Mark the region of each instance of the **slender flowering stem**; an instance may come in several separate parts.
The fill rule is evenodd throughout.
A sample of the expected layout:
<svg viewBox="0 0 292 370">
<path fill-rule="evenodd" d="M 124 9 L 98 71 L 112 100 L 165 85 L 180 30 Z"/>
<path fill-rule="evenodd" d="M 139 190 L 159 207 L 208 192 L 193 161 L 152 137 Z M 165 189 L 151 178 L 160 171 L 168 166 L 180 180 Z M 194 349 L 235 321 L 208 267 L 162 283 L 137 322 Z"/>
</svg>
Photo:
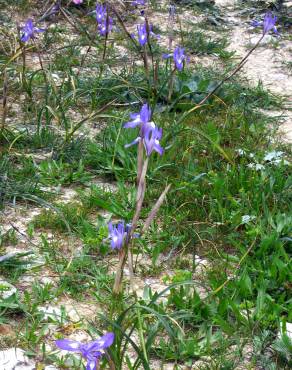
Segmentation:
<svg viewBox="0 0 292 370">
<path fill-rule="evenodd" d="M 170 103 L 171 99 L 173 90 L 174 78 L 174 74 L 177 70 L 182 71 L 185 63 L 188 59 L 184 52 L 184 48 L 179 47 L 178 45 L 174 50 L 174 52 L 169 54 L 165 54 L 163 55 L 163 59 L 167 59 L 171 57 L 173 57 L 174 65 L 175 65 L 174 69 L 171 74 L 169 79 L 168 96 L 168 100 Z"/>
<path fill-rule="evenodd" d="M 80 66 L 77 73 L 77 77 L 78 77 L 85 62 L 87 56 L 91 50 L 91 49 L 93 45 L 93 41 L 90 41 L 90 43 L 86 51 L 82 57 L 80 64 Z"/>
<path fill-rule="evenodd" d="M 137 163 L 137 185 L 139 185 L 140 180 L 142 171 L 143 163 L 143 143 L 141 139 L 138 144 L 138 148 Z"/>
<path fill-rule="evenodd" d="M 258 46 L 264 37 L 265 35 L 264 33 L 255 45 L 245 56 L 239 63 L 232 73 L 231 73 L 224 78 L 210 93 L 206 95 L 206 97 L 201 100 L 197 105 L 198 106 L 200 106 L 204 104 L 222 85 L 236 74 L 243 66 L 246 62 L 248 58 L 252 53 Z"/>
<path fill-rule="evenodd" d="M 146 186 L 146 175 L 149 161 L 149 157 L 147 157 L 144 162 L 143 165 L 142 172 L 140 178 L 139 184 L 138 186 L 136 200 L 137 200 L 136 209 L 132 222 L 132 228 L 130 234 L 131 238 L 133 235 L 139 219 L 145 194 Z"/>
<path fill-rule="evenodd" d="M 159 79 L 159 63 L 157 60 L 155 64 L 154 63 L 153 72 L 153 82 L 154 96 L 156 100 L 157 92 L 157 86 Z"/>
<path fill-rule="evenodd" d="M 152 64 L 153 71 L 154 73 L 154 57 L 151 44 L 150 39 L 150 29 L 149 22 L 147 16 L 145 16 L 145 22 L 147 34 L 148 35 L 147 40 L 147 44 L 150 52 Z"/>
<path fill-rule="evenodd" d="M 115 280 L 113 288 L 113 293 L 114 295 L 118 295 L 120 293 L 121 289 L 121 284 L 123 276 L 123 272 L 126 259 L 127 252 L 128 250 L 128 244 L 126 244 L 119 254 L 119 262 L 116 271 Z"/>
<path fill-rule="evenodd" d="M 54 4 L 54 2 L 45 12 L 37 21 L 37 23 L 44 21 L 51 16 L 57 13 L 60 9 L 60 1 L 58 1 L 58 2 Z"/>
<path fill-rule="evenodd" d="M 174 77 L 176 70 L 176 69 L 175 67 L 171 74 L 169 80 L 168 91 L 169 89 L 168 93 L 168 97 L 167 98 L 168 102 L 171 102 L 172 93 L 173 93 Z"/>
<path fill-rule="evenodd" d="M 141 213 L 143 201 L 144 199 L 146 187 L 146 183 L 145 181 L 149 158 L 147 157 L 144 162 L 142 171 L 137 191 L 137 195 L 136 200 L 137 200 L 135 213 L 131 223 L 131 227 L 128 238 L 119 256 L 119 263 L 116 272 L 115 280 L 113 289 L 113 293 L 116 295 L 120 293 L 122 284 L 123 273 L 124 267 L 126 261 L 126 257 L 128 254 L 129 271 L 133 273 L 132 256 L 132 250 L 131 245 L 133 238 L 134 233 Z M 131 281 L 132 284 L 132 275 L 130 275 Z"/>
<path fill-rule="evenodd" d="M 109 31 L 109 25 L 110 27 L 109 23 L 110 21 L 109 12 L 107 12 L 106 15 L 106 31 L 104 41 L 104 46 L 102 58 L 102 62 L 104 61 L 106 54 L 107 47 L 107 43 Z M 103 66 L 103 63 L 102 64 Z"/>
<path fill-rule="evenodd" d="M 119 255 L 119 264 L 117 268 L 113 292 L 115 295 L 119 294 L 121 290 L 124 267 L 127 255 L 130 274 L 130 283 L 132 286 L 133 278 L 133 260 L 132 245 L 135 231 L 137 227 L 141 214 L 146 188 L 146 175 L 150 156 L 154 150 L 162 156 L 164 150 L 160 145 L 160 140 L 162 136 L 162 129 L 157 127 L 151 120 L 152 116 L 152 112 L 148 104 L 144 103 L 139 113 L 130 113 L 130 120 L 123 125 L 124 128 L 139 128 L 139 135 L 132 143 L 125 145 L 128 147 L 138 143 L 137 168 L 137 179 L 138 183 L 137 188 L 135 212 L 131 223 L 131 227 L 127 236 L 127 238 Z M 170 187 L 169 185 L 167 187 L 156 202 L 146 221 L 146 225 L 142 232 L 146 230 L 156 215 Z M 144 147 L 146 153 L 146 157 L 144 160 Z M 118 241 L 118 237 L 114 238 Z"/>
<path fill-rule="evenodd" d="M 41 69 L 43 73 L 45 81 L 47 82 L 47 77 L 43 64 L 39 48 L 38 48 L 36 43 L 34 40 L 34 44 L 36 48 L 39 61 Z"/>
<path fill-rule="evenodd" d="M 258 46 L 261 42 L 267 33 L 272 29 L 276 32 L 275 24 L 277 19 L 276 17 L 273 17 L 271 13 L 267 13 L 265 16 L 263 23 L 263 33 L 256 44 L 249 51 L 243 58 L 239 63 L 235 69 L 228 75 L 204 98 L 193 108 L 188 112 L 186 113 L 188 114 L 202 105 L 228 80 L 234 76 L 243 66 L 246 62 L 249 57 Z M 183 119 L 186 117 L 184 116 L 181 118 Z"/>
<path fill-rule="evenodd" d="M 249 50 L 249 51 L 242 59 L 238 64 L 235 69 L 217 84 L 214 89 L 207 94 L 201 101 L 188 111 L 184 114 L 180 118 L 177 123 L 179 124 L 181 122 L 190 114 L 194 111 L 201 107 L 222 85 L 236 74 L 244 65 L 247 61 L 248 58 L 258 46 L 263 39 L 265 35 L 266 34 L 263 34 L 253 48 Z"/>
<path fill-rule="evenodd" d="M 129 245 L 128 250 L 128 265 L 129 269 L 130 283 L 131 287 L 133 288 L 134 269 L 133 264 L 133 255 L 131 245 Z"/>
<path fill-rule="evenodd" d="M 175 19 L 176 9 L 174 5 L 170 5 L 169 8 L 168 28 L 168 36 L 169 46 L 168 44 L 169 50 L 172 48 L 172 44 L 174 36 L 174 25 Z"/>
<path fill-rule="evenodd" d="M 5 127 L 6 122 L 7 108 L 7 96 L 8 88 L 7 73 L 5 68 L 3 76 L 3 99 L 2 103 L 3 113 L 2 118 L 1 131 L 3 131 Z"/>
<path fill-rule="evenodd" d="M 137 52 L 143 57 L 143 53 L 141 53 L 141 51 L 135 40 L 132 36 L 130 32 L 127 29 L 123 21 L 123 20 L 120 15 L 117 11 L 113 5 L 114 4 L 111 4 L 109 5 L 115 15 L 117 19 L 121 25 L 124 31 L 133 44 Z"/>
<path fill-rule="evenodd" d="M 19 42 L 21 51 L 22 61 L 22 66 L 21 81 L 25 89 L 29 96 L 29 98 L 31 98 L 31 94 L 29 93 L 28 86 L 26 78 L 26 49 L 25 44 L 20 41 L 20 37 L 19 38 Z M 20 35 L 20 29 L 18 26 L 18 31 L 19 37 Z"/>
<path fill-rule="evenodd" d="M 141 57 L 143 61 L 146 74 L 148 82 L 148 86 L 150 90 L 149 70 L 148 65 L 147 54 L 144 47 L 143 51 L 136 42 L 134 37 L 132 35 L 127 29 L 124 22 L 119 13 L 111 3 L 110 6 L 118 21 L 121 25 L 124 31 L 130 40 L 133 44 L 137 52 Z"/>
<path fill-rule="evenodd" d="M 150 85 L 149 74 L 149 70 L 148 59 L 147 50 L 146 43 L 143 47 L 143 58 L 145 73 L 146 76 L 148 81 L 148 92 L 150 89 Z"/>
</svg>

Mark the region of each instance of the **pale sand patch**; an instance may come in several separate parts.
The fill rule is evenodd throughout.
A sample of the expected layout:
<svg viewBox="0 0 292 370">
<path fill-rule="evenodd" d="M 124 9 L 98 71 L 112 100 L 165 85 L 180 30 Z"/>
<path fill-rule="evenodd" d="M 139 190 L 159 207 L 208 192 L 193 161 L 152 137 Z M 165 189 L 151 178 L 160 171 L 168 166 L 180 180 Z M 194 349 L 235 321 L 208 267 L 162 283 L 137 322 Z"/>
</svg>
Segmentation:
<svg viewBox="0 0 292 370">
<path fill-rule="evenodd" d="M 287 100 L 286 107 L 282 112 L 284 117 L 284 122 L 279 128 L 279 133 L 280 137 L 283 141 L 292 142 L 292 115 L 291 108 L 292 76 L 286 73 L 283 63 L 291 60 L 292 54 L 292 41 L 285 38 L 284 32 L 279 40 L 271 35 L 266 35 L 261 46 L 252 53 L 243 68 L 241 74 L 246 76 L 250 83 L 255 86 L 261 81 L 264 87 L 268 89 L 274 94 L 282 96 Z M 233 28 L 230 37 L 230 44 L 227 49 L 231 51 L 235 50 L 239 60 L 247 53 L 247 45 L 254 45 L 261 35 L 260 33 L 255 34 L 250 32 L 252 28 L 248 26 L 248 21 L 241 19 L 236 12 L 229 12 L 228 18 L 234 20 L 237 25 Z M 237 1 L 231 0 L 217 0 L 216 4 L 221 6 L 228 5 L 235 5 Z M 279 44 L 275 49 L 272 44 L 278 40 Z M 281 111 L 277 113 L 281 114 Z"/>
<path fill-rule="evenodd" d="M 28 358 L 25 354 L 24 350 L 23 350 L 19 348 L 11 348 L 0 351 L 0 366 L 1 370 L 36 370 L 37 366 L 35 362 L 31 359 Z M 47 370 L 58 370 L 55 366 L 51 365 L 47 366 L 41 368 Z"/>
<path fill-rule="evenodd" d="M 63 312 L 65 312 L 67 317 L 69 321 L 73 322 L 77 322 L 85 320 L 94 320 L 98 313 L 102 313 L 102 309 L 98 306 L 96 302 L 89 302 L 91 301 L 84 302 L 76 301 L 68 297 L 62 297 L 60 300 L 56 299 L 52 302 L 44 306 L 38 307 L 38 310 L 44 314 L 44 320 L 48 320 L 51 319 L 55 321 L 62 321 Z"/>
<path fill-rule="evenodd" d="M 235 1 L 233 0 L 215 0 L 215 4 L 218 6 L 231 6 L 235 4 Z"/>
</svg>

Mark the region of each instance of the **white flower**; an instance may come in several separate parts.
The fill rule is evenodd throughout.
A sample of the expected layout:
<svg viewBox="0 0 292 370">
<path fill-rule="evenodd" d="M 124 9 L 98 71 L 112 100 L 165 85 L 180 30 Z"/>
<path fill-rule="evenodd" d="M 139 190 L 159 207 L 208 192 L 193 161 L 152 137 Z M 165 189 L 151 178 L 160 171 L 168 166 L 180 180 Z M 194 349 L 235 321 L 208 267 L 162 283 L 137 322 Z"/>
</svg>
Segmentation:
<svg viewBox="0 0 292 370">
<path fill-rule="evenodd" d="M 57 83 L 61 80 L 60 76 L 58 74 L 54 73 L 52 73 L 51 76 L 54 82 Z"/>
<path fill-rule="evenodd" d="M 284 153 L 285 152 L 279 151 L 271 151 L 273 152 L 268 152 L 264 157 L 264 161 L 272 161 L 273 159 L 276 160 L 280 160 Z"/>
<path fill-rule="evenodd" d="M 246 224 L 255 219 L 257 217 L 249 215 L 245 215 L 243 216 L 242 217 L 242 224 Z"/>
<path fill-rule="evenodd" d="M 262 170 L 266 167 L 265 166 L 261 164 L 257 163 L 256 162 L 255 168 L 257 171 Z"/>
<path fill-rule="evenodd" d="M 254 169 L 257 171 L 259 171 L 265 169 L 265 166 L 261 164 L 257 163 L 250 163 L 246 166 L 249 168 Z"/>
</svg>

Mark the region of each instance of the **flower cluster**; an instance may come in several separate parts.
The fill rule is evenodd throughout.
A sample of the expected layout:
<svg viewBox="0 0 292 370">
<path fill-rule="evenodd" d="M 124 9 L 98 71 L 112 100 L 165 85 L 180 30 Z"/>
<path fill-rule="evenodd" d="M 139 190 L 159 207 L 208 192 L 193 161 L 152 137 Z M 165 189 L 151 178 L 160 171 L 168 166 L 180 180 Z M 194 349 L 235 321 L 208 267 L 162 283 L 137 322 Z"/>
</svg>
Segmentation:
<svg viewBox="0 0 292 370">
<path fill-rule="evenodd" d="M 96 22 L 97 20 L 99 34 L 102 36 L 106 36 L 112 29 L 113 24 L 113 20 L 112 18 L 108 16 L 107 10 L 105 5 L 99 4 L 97 4 L 96 7 Z"/>
<path fill-rule="evenodd" d="M 124 128 L 134 128 L 139 127 L 140 129 L 139 136 L 131 143 L 126 145 L 127 148 L 138 143 L 142 141 L 144 145 L 146 151 L 146 155 L 150 156 L 153 151 L 155 151 L 161 155 L 162 155 L 164 150 L 160 145 L 160 141 L 162 137 L 162 129 L 157 127 L 151 119 L 151 110 L 147 103 L 142 106 L 142 107 L 139 113 L 129 114 L 132 120 L 124 124 Z"/>
<path fill-rule="evenodd" d="M 83 343 L 73 340 L 63 339 L 55 341 L 55 343 L 60 349 L 73 352 L 77 352 L 81 354 L 83 358 L 87 361 L 86 370 L 97 370 L 97 365 L 99 360 L 103 354 L 102 350 L 103 352 L 107 348 L 111 346 L 114 340 L 114 333 L 109 332 L 104 335 L 98 339 L 94 341 L 87 343 Z"/>
</svg>

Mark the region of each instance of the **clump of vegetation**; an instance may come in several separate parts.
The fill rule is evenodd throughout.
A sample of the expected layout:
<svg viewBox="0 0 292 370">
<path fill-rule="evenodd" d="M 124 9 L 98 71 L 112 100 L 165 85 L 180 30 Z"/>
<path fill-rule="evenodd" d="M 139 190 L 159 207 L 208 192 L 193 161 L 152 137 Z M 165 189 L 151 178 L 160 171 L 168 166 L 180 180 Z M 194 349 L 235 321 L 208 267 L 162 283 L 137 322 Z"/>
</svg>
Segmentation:
<svg viewBox="0 0 292 370">
<path fill-rule="evenodd" d="M 27 230 L 0 231 L 0 273 L 17 287 L 11 296 L 1 295 L 0 312 L 4 322 L 17 317 L 19 324 L 18 344 L 30 353 L 41 369 L 51 363 L 60 368 L 155 369 L 170 363 L 178 369 L 182 366 L 216 369 L 234 369 L 238 366 L 258 366 L 267 369 L 288 368 L 291 361 L 288 327 L 291 322 L 291 174 L 288 147 L 275 141 L 275 132 L 269 119 L 258 108 L 275 109 L 282 107 L 282 100 L 264 89 L 260 83 L 254 87 L 249 86 L 237 74 L 266 34 L 275 30 L 276 17 L 268 12 L 262 21 L 255 21 L 254 26 L 263 28 L 259 40 L 236 65 L 229 50 L 227 37 L 207 35 L 202 31 L 185 29 L 179 13 L 183 8 L 170 5 L 167 30 L 157 34 L 162 25 L 151 24 L 151 12 L 159 7 L 155 1 L 103 2 L 75 0 L 54 2 L 47 8 L 33 2 L 9 4 L 25 12 L 30 10 L 26 3 L 33 3 L 40 16 L 29 19 L 7 36 L 0 59 L 1 81 L 3 94 L 0 129 L 0 203 L 3 213 L 9 208 L 39 206 L 43 209 L 27 222 Z M 192 64 L 193 54 L 221 57 L 218 68 Z M 5 248 L 30 242 L 31 252 L 10 257 Z M 199 4 L 213 7 L 213 2 L 187 1 L 188 8 L 200 12 Z M 23 290 L 20 282 L 29 272 L 36 280 Z M 79 317 L 72 318 L 72 310 L 68 309 L 68 297 L 75 302 Z M 93 314 L 79 313 L 81 307 L 89 303 L 95 307 Z M 76 340 L 76 333 L 81 330 L 88 340 Z M 55 355 L 58 348 L 69 351 L 67 356 Z M 73 197 L 66 197 L 66 190 L 75 192 Z M 8 25 L 3 24 L 3 35 L 7 34 Z"/>
</svg>

